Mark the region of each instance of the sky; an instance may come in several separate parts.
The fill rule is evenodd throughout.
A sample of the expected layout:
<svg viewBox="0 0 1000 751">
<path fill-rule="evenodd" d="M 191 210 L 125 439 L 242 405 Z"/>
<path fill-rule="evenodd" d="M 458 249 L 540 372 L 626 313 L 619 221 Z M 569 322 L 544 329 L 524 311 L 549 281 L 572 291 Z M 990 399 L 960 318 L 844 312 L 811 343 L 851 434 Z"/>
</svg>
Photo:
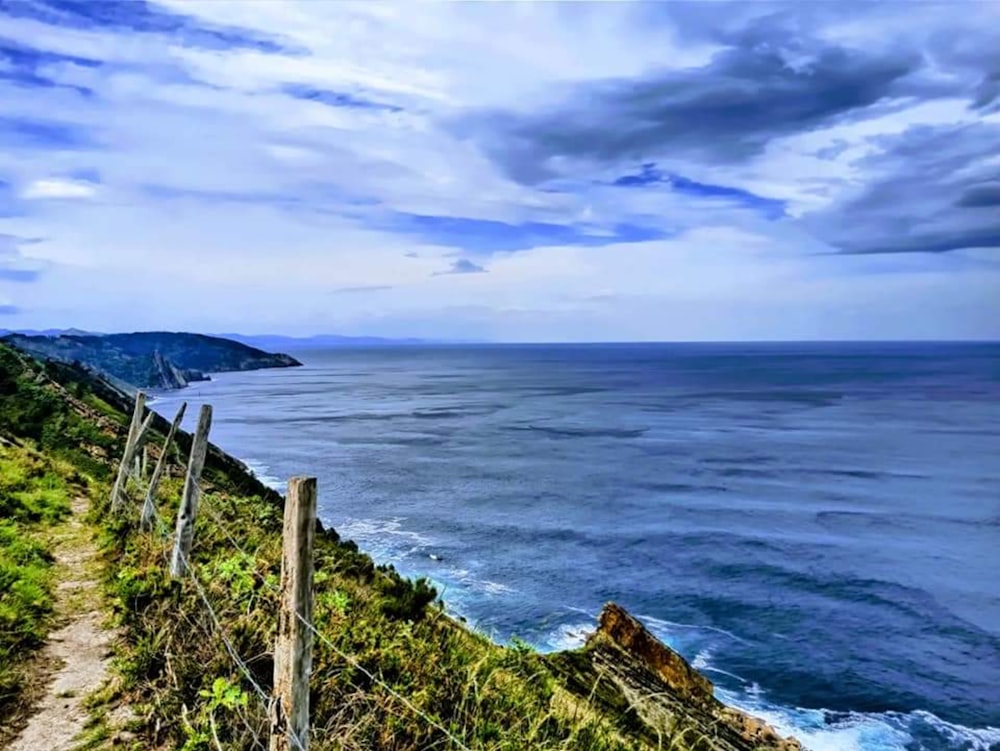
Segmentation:
<svg viewBox="0 0 1000 751">
<path fill-rule="evenodd" d="M 315 0 L 127 0 L 0 0 L 0 328 L 80 328 L 98 331 L 163 329 L 214 332 L 362 335 L 512 341 L 903 339 L 1000 339 L 1000 2 L 598 3 L 356 3 Z"/>
</svg>

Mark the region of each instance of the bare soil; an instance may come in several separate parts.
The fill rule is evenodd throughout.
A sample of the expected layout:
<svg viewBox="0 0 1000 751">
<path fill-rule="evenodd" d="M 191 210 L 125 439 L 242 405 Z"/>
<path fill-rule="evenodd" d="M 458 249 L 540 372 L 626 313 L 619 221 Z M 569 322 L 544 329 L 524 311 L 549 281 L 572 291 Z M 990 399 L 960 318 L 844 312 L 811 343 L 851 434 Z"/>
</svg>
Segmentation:
<svg viewBox="0 0 1000 751">
<path fill-rule="evenodd" d="M 85 702 L 88 696 L 101 688 L 107 679 L 114 632 L 103 625 L 105 617 L 101 607 L 98 553 L 91 531 L 84 519 L 88 503 L 86 498 L 78 498 L 73 503 L 71 517 L 52 531 L 56 537 L 55 555 L 57 567 L 57 613 L 62 626 L 51 633 L 37 664 L 41 670 L 48 670 L 47 682 L 42 675 L 36 683 L 45 685 L 40 697 L 36 700 L 23 729 L 8 747 L 6 751 L 71 751 L 75 746 L 75 740 L 85 728 L 89 715 Z"/>
</svg>

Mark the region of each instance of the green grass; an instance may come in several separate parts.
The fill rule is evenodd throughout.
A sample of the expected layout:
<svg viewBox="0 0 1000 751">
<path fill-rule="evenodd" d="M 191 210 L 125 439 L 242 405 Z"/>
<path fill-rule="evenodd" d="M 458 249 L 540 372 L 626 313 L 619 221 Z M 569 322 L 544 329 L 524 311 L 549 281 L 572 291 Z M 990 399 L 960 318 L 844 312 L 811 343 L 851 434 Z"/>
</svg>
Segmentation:
<svg viewBox="0 0 1000 751">
<path fill-rule="evenodd" d="M 25 685 L 25 662 L 42 643 L 52 623 L 53 607 L 53 559 L 47 530 L 69 513 L 69 489 L 64 466 L 53 464 L 29 448 L 0 445 L 0 709 L 14 701 Z"/>
<path fill-rule="evenodd" d="M 603 751 L 643 747 L 623 737 L 623 729 L 594 711 L 584 712 L 562 692 L 541 656 L 526 648 L 512 649 L 499 646 L 448 619 L 427 582 L 405 580 L 390 567 L 377 566 L 352 543 L 340 541 L 332 530 L 317 537 L 315 556 L 317 594 L 313 621 L 324 639 L 315 641 L 312 681 L 313 749 L 383 749 L 396 751 L 450 747 L 442 727 L 470 748 L 498 751 L 529 748 Z M 105 551 L 115 561 L 106 583 L 122 624 L 127 624 L 127 649 L 118 664 L 124 694 L 144 707 L 149 741 L 189 749 L 209 749 L 217 736 L 225 748 L 249 747 L 252 733 L 263 734 L 268 726 L 263 705 L 253 695 L 252 685 L 234 666 L 192 582 L 172 582 L 166 572 L 168 541 L 155 534 L 135 533 L 130 519 L 110 523 L 104 538 Z M 280 571 L 281 509 L 271 501 L 217 491 L 204 496 L 192 556 L 195 573 L 234 648 L 245 658 L 256 683 L 269 687 L 273 669 L 271 654 L 278 608 L 276 588 Z M 205 710 L 207 699 L 220 681 L 228 682 L 251 698 L 247 702 Z M 176 479 L 164 492 L 172 501 L 161 511 L 170 519 L 180 486 Z"/>
</svg>

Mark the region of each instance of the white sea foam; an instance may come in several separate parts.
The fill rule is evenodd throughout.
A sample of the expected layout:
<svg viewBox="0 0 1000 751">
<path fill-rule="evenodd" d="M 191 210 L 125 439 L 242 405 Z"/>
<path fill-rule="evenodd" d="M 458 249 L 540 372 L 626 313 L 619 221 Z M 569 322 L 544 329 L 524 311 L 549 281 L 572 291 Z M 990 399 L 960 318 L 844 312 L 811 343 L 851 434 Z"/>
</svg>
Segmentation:
<svg viewBox="0 0 1000 751">
<path fill-rule="evenodd" d="M 871 713 L 854 712 L 842 713 L 829 713 L 823 710 L 785 707 L 770 703 L 755 685 L 751 690 L 737 693 L 717 690 L 718 698 L 726 703 L 744 710 L 768 722 L 780 733 L 796 737 L 810 751 L 942 751 L 949 749 L 968 751 L 991 751 L 1000 741 L 1000 728 L 970 728 L 947 722 L 926 711 Z M 932 745 L 925 744 L 920 738 L 927 736 L 927 729 L 935 730 L 940 740 Z M 914 733 L 922 727 L 926 730 L 918 735 Z"/>
<path fill-rule="evenodd" d="M 668 634 L 674 633 L 680 630 L 695 631 L 708 631 L 718 633 L 738 642 L 747 643 L 746 640 L 731 632 L 717 627 L 705 625 L 688 624 L 666 620 L 647 615 L 638 615 L 637 617 L 653 631 Z"/>
<path fill-rule="evenodd" d="M 266 486 L 277 491 L 284 491 L 282 480 L 270 473 L 270 468 L 264 463 L 254 459 L 244 459 L 243 462 L 248 468 L 253 476 Z"/>
<path fill-rule="evenodd" d="M 348 519 L 336 525 L 337 531 L 343 538 L 353 540 L 377 561 L 382 562 L 396 563 L 410 555 L 433 545 L 433 539 L 412 530 L 404 529 L 401 516 L 387 519 L 360 518 Z"/>
<path fill-rule="evenodd" d="M 702 671 L 711 669 L 709 662 L 714 653 L 713 648 L 705 648 L 698 652 L 691 664 L 696 670 Z"/>
<path fill-rule="evenodd" d="M 547 651 L 560 651 L 576 649 L 583 646 L 588 636 L 593 633 L 596 627 L 595 621 L 591 620 L 585 622 L 561 625 L 544 637 L 538 646 Z"/>
<path fill-rule="evenodd" d="M 770 701 L 759 685 L 712 665 L 717 646 L 700 646 L 692 661 L 692 666 L 704 673 L 724 674 L 746 684 L 742 690 L 732 691 L 716 688 L 717 697 L 727 704 L 740 708 L 766 721 L 783 734 L 796 737 L 810 751 L 994 751 L 1000 743 L 1000 728 L 971 728 L 947 722 L 927 711 L 874 713 L 830 711 L 781 706 Z M 742 642 L 739 637 L 721 629 L 674 622 L 643 616 L 642 620 L 664 641 L 675 646 L 699 632 L 714 632 Z"/>
</svg>

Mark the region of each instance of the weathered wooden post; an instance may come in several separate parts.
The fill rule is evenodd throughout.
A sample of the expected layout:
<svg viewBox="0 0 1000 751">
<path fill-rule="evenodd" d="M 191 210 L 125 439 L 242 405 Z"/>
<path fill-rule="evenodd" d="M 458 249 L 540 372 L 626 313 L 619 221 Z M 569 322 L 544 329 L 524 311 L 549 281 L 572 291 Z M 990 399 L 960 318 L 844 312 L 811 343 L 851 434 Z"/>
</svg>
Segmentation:
<svg viewBox="0 0 1000 751">
<path fill-rule="evenodd" d="M 312 663 L 312 635 L 311 624 L 313 605 L 313 545 L 315 536 L 317 491 L 316 478 L 295 477 L 289 480 L 284 514 L 280 609 L 274 656 L 274 691 L 270 712 L 271 716 L 269 751 L 308 751 L 309 737 L 309 681 Z"/>
<path fill-rule="evenodd" d="M 200 498 L 200 479 L 204 467 L 208 445 L 208 437 L 211 425 L 212 409 L 210 405 L 202 405 L 197 426 L 193 438 L 182 497 L 177 516 L 176 531 L 171 564 L 171 575 L 176 579 L 186 574 L 188 570 L 187 562 L 193 538 L 194 526 Z"/>
<path fill-rule="evenodd" d="M 118 474 L 115 478 L 115 483 L 111 489 L 111 509 L 115 510 L 121 502 L 122 492 L 125 488 L 125 484 L 128 480 L 128 476 L 132 469 L 132 457 L 136 440 L 142 427 L 142 415 L 146 408 L 146 393 L 141 391 L 135 395 L 135 407 L 132 411 L 132 421 L 129 425 L 128 436 L 125 440 L 125 450 L 122 456 L 122 460 L 118 467 Z"/>
<path fill-rule="evenodd" d="M 186 409 L 187 403 L 183 401 L 171 425 L 166 437 L 159 457 L 154 469 L 145 498 L 141 515 L 141 524 L 145 529 L 151 526 L 155 510 L 155 497 L 173 439 L 177 430 L 183 419 Z"/>
</svg>

